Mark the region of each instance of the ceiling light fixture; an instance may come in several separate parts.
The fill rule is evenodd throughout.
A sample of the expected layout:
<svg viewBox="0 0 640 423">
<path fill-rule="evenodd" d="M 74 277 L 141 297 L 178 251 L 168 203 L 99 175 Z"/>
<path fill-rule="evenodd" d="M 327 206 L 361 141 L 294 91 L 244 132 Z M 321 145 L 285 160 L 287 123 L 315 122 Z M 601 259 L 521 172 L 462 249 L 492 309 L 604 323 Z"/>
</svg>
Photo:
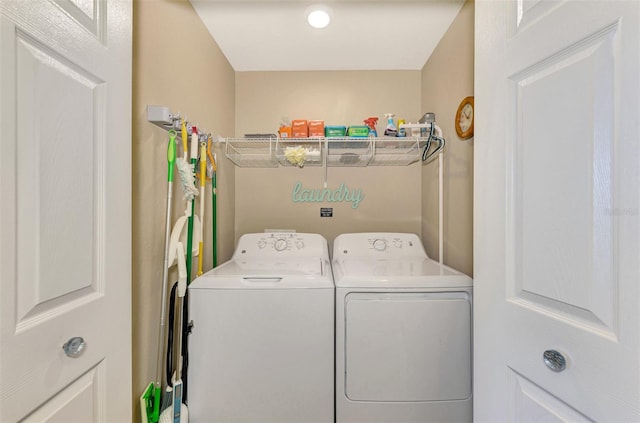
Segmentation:
<svg viewBox="0 0 640 423">
<path fill-rule="evenodd" d="M 326 27 L 330 22 L 331 18 L 330 13 L 330 9 L 324 6 L 320 5 L 315 5 L 310 7 L 306 9 L 307 21 L 312 27 L 320 29 Z"/>
</svg>

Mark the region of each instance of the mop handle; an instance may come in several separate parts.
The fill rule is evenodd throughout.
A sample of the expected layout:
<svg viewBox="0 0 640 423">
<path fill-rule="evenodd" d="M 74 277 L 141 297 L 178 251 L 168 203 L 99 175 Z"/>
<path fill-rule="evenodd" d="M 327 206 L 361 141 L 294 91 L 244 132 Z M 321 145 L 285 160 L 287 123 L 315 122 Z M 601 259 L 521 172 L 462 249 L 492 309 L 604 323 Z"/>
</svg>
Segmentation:
<svg viewBox="0 0 640 423">
<path fill-rule="evenodd" d="M 211 150 L 212 142 L 211 134 L 208 139 L 207 152 L 208 158 L 212 165 L 213 172 L 211 177 L 212 189 L 212 255 L 213 253 L 212 261 L 212 265 L 214 268 L 217 267 L 217 209 L 216 207 L 217 203 L 216 199 L 217 195 L 217 166 L 215 154 L 212 154 Z"/>
<path fill-rule="evenodd" d="M 197 275 L 199 276 L 203 274 L 203 251 L 204 225 L 205 197 L 206 175 L 206 163 L 207 159 L 206 152 L 206 142 L 200 142 L 200 201 L 199 199 L 200 206 L 200 237 L 198 249 L 198 268 Z"/>
<path fill-rule="evenodd" d="M 169 252 L 172 214 L 171 212 L 175 159 L 176 161 L 176 130 L 169 130 L 169 137 L 170 135 L 167 151 L 168 173 L 167 179 L 168 181 L 168 188 L 166 214 L 165 233 L 165 244 L 162 279 L 161 308 L 158 343 L 156 378 L 156 384 L 162 385 L 162 368 L 164 348 L 164 343 L 167 296 L 168 278 L 168 258 Z"/>
<path fill-rule="evenodd" d="M 181 122 L 181 134 L 183 149 L 184 158 L 186 159 L 187 157 L 188 152 L 187 145 L 188 136 L 188 132 L 186 124 L 186 120 L 182 119 Z"/>
<path fill-rule="evenodd" d="M 191 283 L 192 258 L 193 238 L 194 215 L 195 203 L 195 196 L 191 201 L 190 213 L 188 219 L 187 245 L 186 252 L 187 281 L 187 285 Z M 198 150 L 198 136 L 196 127 L 192 127 L 191 142 L 191 155 L 192 173 L 191 177 L 195 179 L 196 169 L 196 165 Z"/>
</svg>

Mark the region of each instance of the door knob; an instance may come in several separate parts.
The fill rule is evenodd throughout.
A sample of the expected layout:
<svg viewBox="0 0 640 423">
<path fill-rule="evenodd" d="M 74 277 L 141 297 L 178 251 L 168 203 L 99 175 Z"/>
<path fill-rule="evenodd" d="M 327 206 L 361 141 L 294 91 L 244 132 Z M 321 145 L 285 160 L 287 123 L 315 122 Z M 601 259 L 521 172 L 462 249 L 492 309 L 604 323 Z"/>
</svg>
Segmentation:
<svg viewBox="0 0 640 423">
<path fill-rule="evenodd" d="M 79 356 L 83 351 L 86 344 L 82 337 L 73 337 L 66 342 L 62 347 L 65 353 L 68 357 L 75 358 Z"/>
<path fill-rule="evenodd" d="M 555 372 L 560 372 L 566 369 L 566 360 L 564 356 L 559 352 L 555 350 L 546 350 L 543 354 L 543 360 L 546 366 L 550 369 Z"/>
</svg>

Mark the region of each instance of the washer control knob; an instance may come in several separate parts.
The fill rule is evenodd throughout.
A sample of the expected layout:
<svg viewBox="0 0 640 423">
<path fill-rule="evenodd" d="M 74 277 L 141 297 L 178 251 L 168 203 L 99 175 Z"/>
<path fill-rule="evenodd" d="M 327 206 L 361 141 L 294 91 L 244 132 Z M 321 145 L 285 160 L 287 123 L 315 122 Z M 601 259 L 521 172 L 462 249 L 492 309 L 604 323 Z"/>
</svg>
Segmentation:
<svg viewBox="0 0 640 423">
<path fill-rule="evenodd" d="M 281 239 L 277 239 L 274 244 L 274 247 L 276 251 L 284 251 L 287 247 L 287 242 L 285 239 L 279 238 Z"/>
<path fill-rule="evenodd" d="M 266 245 L 266 241 L 264 240 L 260 240 L 259 239 L 258 244 L 259 249 L 263 249 Z"/>
<path fill-rule="evenodd" d="M 385 251 L 387 248 L 387 244 L 386 240 L 382 239 L 377 239 L 373 241 L 373 246 L 375 250 L 380 251 Z"/>
<path fill-rule="evenodd" d="M 305 246 L 303 241 L 301 240 L 297 240 L 295 244 L 297 248 L 301 250 L 301 249 L 305 248 L 303 247 Z"/>
</svg>

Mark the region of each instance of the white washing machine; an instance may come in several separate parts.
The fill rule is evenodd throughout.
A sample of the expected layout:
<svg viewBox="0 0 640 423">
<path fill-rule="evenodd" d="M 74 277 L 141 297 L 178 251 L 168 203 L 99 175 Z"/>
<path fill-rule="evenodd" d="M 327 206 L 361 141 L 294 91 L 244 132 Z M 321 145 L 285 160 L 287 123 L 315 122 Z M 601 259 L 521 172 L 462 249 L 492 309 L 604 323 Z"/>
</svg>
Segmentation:
<svg viewBox="0 0 640 423">
<path fill-rule="evenodd" d="M 189 286 L 190 314 L 194 327 L 189 339 L 189 416 L 191 422 L 334 422 L 334 287 L 326 239 L 316 234 L 288 233 L 246 234 L 240 238 L 232 259 L 198 278 Z"/>
<path fill-rule="evenodd" d="M 332 265 L 336 290 L 336 422 L 472 422 L 472 280 L 467 276 L 428 258 L 419 238 L 415 234 L 392 233 L 359 233 L 339 235 L 334 242 Z"/>
</svg>

